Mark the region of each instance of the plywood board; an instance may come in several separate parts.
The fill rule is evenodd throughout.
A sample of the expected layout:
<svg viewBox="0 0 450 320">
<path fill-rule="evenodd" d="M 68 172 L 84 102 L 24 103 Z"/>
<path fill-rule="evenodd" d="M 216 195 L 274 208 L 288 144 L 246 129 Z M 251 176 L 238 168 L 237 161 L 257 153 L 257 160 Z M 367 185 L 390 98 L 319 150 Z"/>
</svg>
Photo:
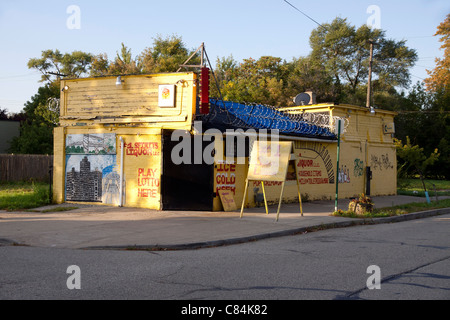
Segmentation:
<svg viewBox="0 0 450 320">
<path fill-rule="evenodd" d="M 233 211 L 237 210 L 237 207 L 234 198 L 233 193 L 229 190 L 219 190 L 219 195 L 225 212 L 226 211 Z"/>
<path fill-rule="evenodd" d="M 248 175 L 248 180 L 271 181 L 285 181 L 292 148 L 292 141 L 254 141 L 250 158 L 250 163 Z"/>
</svg>

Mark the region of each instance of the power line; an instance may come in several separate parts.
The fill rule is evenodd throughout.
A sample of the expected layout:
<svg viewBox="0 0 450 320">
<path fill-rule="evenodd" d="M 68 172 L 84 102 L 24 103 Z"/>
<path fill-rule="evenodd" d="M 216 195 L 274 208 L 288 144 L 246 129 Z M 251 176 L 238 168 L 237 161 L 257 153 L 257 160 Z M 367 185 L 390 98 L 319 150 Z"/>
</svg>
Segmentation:
<svg viewBox="0 0 450 320">
<path fill-rule="evenodd" d="M 6 80 L 20 78 L 29 77 L 37 75 L 40 72 L 35 71 L 35 72 L 19 75 L 2 76 L 1 75 L 0 80 Z"/>
<path fill-rule="evenodd" d="M 412 76 L 419 79 L 424 80 L 426 80 L 424 78 L 411 74 L 411 76 Z"/>
<path fill-rule="evenodd" d="M 309 19 L 316 23 L 318 25 L 326 30 L 328 29 L 326 28 L 315 20 L 309 16 L 305 13 L 300 10 L 296 7 L 286 0 L 283 1 L 285 2 L 293 8 L 305 16 Z"/>
<path fill-rule="evenodd" d="M 396 110 L 395 112 L 399 113 L 400 114 L 411 114 L 415 113 L 428 114 L 437 114 L 450 113 L 450 111 L 444 111 L 446 110 L 438 111 L 434 111 L 418 110 L 414 111 L 402 110 Z"/>
</svg>

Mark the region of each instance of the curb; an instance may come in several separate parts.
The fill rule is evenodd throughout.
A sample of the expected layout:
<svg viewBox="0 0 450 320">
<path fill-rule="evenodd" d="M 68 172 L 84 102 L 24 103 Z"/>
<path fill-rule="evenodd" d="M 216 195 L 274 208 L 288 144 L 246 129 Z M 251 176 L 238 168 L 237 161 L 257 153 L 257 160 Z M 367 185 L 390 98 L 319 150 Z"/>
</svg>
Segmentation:
<svg viewBox="0 0 450 320">
<path fill-rule="evenodd" d="M 405 214 L 400 216 L 387 217 L 381 218 L 361 219 L 357 219 L 350 221 L 345 221 L 298 228 L 262 234 L 221 240 L 209 241 L 183 244 L 165 245 L 132 245 L 110 246 L 95 246 L 80 248 L 84 250 L 110 250 L 165 251 L 191 250 L 216 247 L 240 244 L 250 242 L 266 239 L 273 238 L 296 235 L 305 233 L 338 228 L 344 228 L 365 225 L 372 225 L 401 222 L 441 215 L 450 214 L 450 208 L 445 208 L 441 209 L 436 209 L 425 211 Z"/>
</svg>

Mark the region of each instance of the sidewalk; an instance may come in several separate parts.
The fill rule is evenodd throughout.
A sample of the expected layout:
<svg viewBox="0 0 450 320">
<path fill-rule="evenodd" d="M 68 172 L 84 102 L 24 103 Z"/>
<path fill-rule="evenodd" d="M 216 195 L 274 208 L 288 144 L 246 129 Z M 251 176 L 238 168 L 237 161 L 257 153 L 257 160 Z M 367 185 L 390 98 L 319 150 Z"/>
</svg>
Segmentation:
<svg viewBox="0 0 450 320">
<path fill-rule="evenodd" d="M 240 210 L 233 212 L 162 211 L 145 209 L 71 204 L 56 205 L 36 209 L 41 211 L 47 208 L 65 206 L 78 206 L 78 209 L 62 212 L 12 212 L 0 211 L 0 245 L 17 244 L 43 247 L 104 249 L 135 249 L 168 250 L 187 249 L 234 244 L 272 237 L 300 234 L 322 228 L 344 227 L 367 223 L 384 223 L 424 217 L 433 215 L 450 213 L 450 208 L 439 211 L 432 211 L 389 218 L 380 218 L 369 220 L 335 217 L 329 215 L 334 209 L 334 201 L 315 201 L 303 203 L 303 218 L 300 214 L 299 204 L 283 204 L 280 211 L 279 222 L 275 221 L 277 206 L 269 207 L 269 215 L 265 214 L 265 208 L 254 208 L 244 209 L 244 216 L 240 219 Z M 427 201 L 423 198 L 404 196 L 373 197 L 376 209 L 400 204 Z M 347 209 L 349 200 L 339 200 L 339 209 Z"/>
</svg>

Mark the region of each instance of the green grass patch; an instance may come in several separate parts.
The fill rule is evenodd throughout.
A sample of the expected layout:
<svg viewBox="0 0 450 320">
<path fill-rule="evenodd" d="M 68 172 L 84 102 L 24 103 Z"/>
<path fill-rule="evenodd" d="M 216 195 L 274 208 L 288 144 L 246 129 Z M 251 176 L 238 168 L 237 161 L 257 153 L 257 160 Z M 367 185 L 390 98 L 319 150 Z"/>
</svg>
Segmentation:
<svg viewBox="0 0 450 320">
<path fill-rule="evenodd" d="M 445 200 L 433 201 L 429 203 L 425 202 L 420 202 L 412 203 L 390 207 L 384 208 L 374 209 L 373 212 L 368 212 L 362 215 L 358 215 L 352 211 L 339 210 L 332 213 L 332 216 L 346 217 L 353 218 L 375 218 L 396 216 L 410 213 L 450 207 L 450 199 L 443 199 Z"/>
<path fill-rule="evenodd" d="M 41 212 L 43 213 L 58 212 L 68 211 L 77 209 L 80 207 L 55 207 L 53 208 L 40 211 Z"/>
<path fill-rule="evenodd" d="M 0 182 L 0 210 L 14 211 L 34 208 L 47 205 L 49 204 L 49 185 L 45 183 L 33 182 L 18 182 L 14 183 L 8 182 Z"/>
<path fill-rule="evenodd" d="M 406 195 L 415 196 L 425 197 L 425 192 L 424 192 L 422 183 L 420 179 L 398 179 L 398 194 L 402 195 Z M 425 180 L 425 185 L 427 189 L 428 193 L 430 197 L 438 196 L 450 196 L 450 180 Z"/>
</svg>

